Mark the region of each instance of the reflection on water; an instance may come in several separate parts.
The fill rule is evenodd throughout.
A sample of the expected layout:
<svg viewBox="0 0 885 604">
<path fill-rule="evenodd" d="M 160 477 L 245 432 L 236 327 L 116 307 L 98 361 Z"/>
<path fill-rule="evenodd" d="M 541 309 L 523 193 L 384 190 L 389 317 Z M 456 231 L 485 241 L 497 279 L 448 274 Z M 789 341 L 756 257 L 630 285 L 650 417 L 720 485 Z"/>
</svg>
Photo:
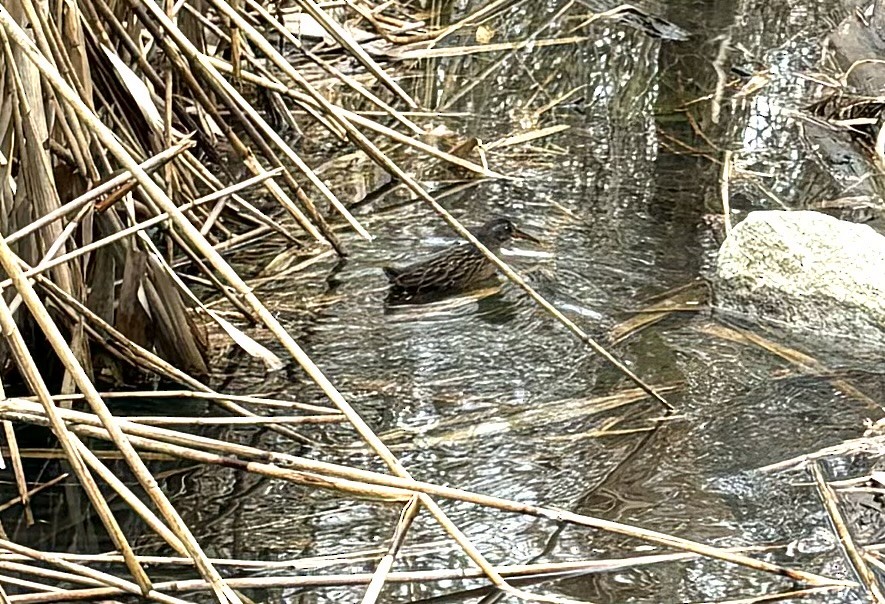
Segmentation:
<svg viewBox="0 0 885 604">
<path fill-rule="evenodd" d="M 662 411 L 648 401 L 606 406 L 599 398 L 632 386 L 509 284 L 427 306 L 386 306 L 383 265 L 406 263 L 452 241 L 442 222 L 424 205 L 390 203 L 383 212 L 369 204 L 359 208 L 376 241 L 347 240 L 350 258 L 336 266 L 332 257 L 259 290 L 303 346 L 417 478 L 632 523 L 723 546 L 792 545 L 766 554 L 768 559 L 826 574 L 845 575 L 815 492 L 794 475 L 760 475 L 755 468 L 857 435 L 870 408 L 760 349 L 714 338 L 703 330 L 714 319 L 702 313 L 679 313 L 614 347 L 617 354 L 650 383 L 678 385 L 668 396 L 679 412 L 653 432 L 646 430 Z M 447 207 L 469 227 L 506 214 L 543 240 L 543 254 L 505 256 L 543 294 L 595 337 L 605 342 L 611 329 L 646 298 L 704 275 L 713 248 L 703 216 L 718 211 L 721 150 L 735 150 L 734 203 L 739 214 L 775 203 L 739 173 L 758 172 L 773 197 L 794 208 L 802 204 L 806 185 L 822 180 L 787 112 L 803 105 L 805 88 L 795 73 L 813 67 L 837 0 L 645 2 L 644 6 L 695 33 L 687 43 L 661 42 L 625 25 L 599 23 L 584 44 L 518 50 L 476 85 L 469 84 L 499 58 L 480 54 L 439 60 L 426 67 L 433 77 L 415 80 L 415 96 L 435 106 L 471 114 L 448 125 L 489 142 L 529 124 L 571 126 L 553 139 L 491 154 L 494 166 L 517 180 L 487 182 L 446 200 Z M 178 504 L 197 525 L 196 535 L 214 555 L 287 559 L 384 547 L 399 514 L 399 507 L 348 499 L 214 468 L 200 468 L 178 479 Z M 690 602 L 734 598 L 790 588 L 789 582 L 718 562 L 690 561 L 564 580 L 534 589 L 595 602 Z M 652 551 L 645 543 L 527 517 L 490 512 L 465 504 L 443 503 L 447 513 L 493 563 L 637 556 Z M 424 550 L 406 550 L 394 570 L 461 566 L 467 562 L 434 521 L 421 514 L 406 544 L 437 544 Z M 713 121 L 710 98 L 717 84 L 716 59 L 727 37 L 726 65 L 769 71 L 768 87 L 743 99 L 721 101 L 718 123 Z M 381 469 L 346 428 L 306 431 L 305 455 Z M 307 402 L 321 397 L 299 371 L 269 377 L 238 374 L 231 386 L 287 393 Z M 499 34 L 517 40 L 549 20 L 560 7 L 534 0 L 518 3 Z M 260 601 L 357 602 L 360 589 L 330 589 L 302 595 L 296 590 L 264 594 Z M 382 601 L 407 602 L 458 590 L 466 584 L 389 585 Z M 228 437 L 292 449 L 270 431 Z M 547 30 L 550 37 L 580 23 L 579 6 Z M 807 602 L 855 602 L 853 593 L 808 597 Z M 881 388 L 874 374 L 861 379 L 857 387 Z M 555 108 L 557 99 L 574 90 L 577 100 Z"/>
</svg>

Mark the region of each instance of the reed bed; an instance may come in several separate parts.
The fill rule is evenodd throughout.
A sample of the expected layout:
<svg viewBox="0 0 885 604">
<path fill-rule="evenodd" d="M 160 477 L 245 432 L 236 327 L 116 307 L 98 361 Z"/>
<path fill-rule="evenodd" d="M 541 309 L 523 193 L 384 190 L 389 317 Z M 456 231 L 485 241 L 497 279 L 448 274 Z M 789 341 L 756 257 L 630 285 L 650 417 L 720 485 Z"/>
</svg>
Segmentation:
<svg viewBox="0 0 885 604">
<path fill-rule="evenodd" d="M 587 16 L 569 37 L 545 39 L 546 24 L 521 41 L 442 48 L 443 40 L 464 29 L 474 29 L 508 7 L 497 1 L 459 22 L 441 28 L 417 19 L 398 3 L 347 2 L 346 8 L 329 10 L 311 0 L 272 10 L 252 0 L 208 0 L 200 6 L 151 0 L 50 2 L 48 11 L 28 0 L 0 4 L 0 260 L 5 276 L 0 311 L 6 373 L 0 403 L 8 463 L 19 495 L 3 507 L 20 506 L 27 523 L 33 523 L 30 499 L 68 477 L 76 479 L 115 547 L 111 555 L 45 551 L 11 541 L 0 526 L 0 602 L 55 602 L 134 596 L 165 603 L 182 603 L 195 592 L 208 592 L 217 602 L 249 602 L 242 589 L 365 585 L 363 604 L 376 602 L 387 583 L 479 579 L 503 592 L 528 601 L 567 602 L 528 591 L 515 578 L 526 575 L 542 579 L 709 557 L 804 583 L 810 591 L 852 588 L 855 583 L 786 567 L 741 552 L 551 507 L 519 502 L 413 478 L 389 447 L 397 435 L 378 436 L 256 295 L 262 285 L 288 271 L 303 271 L 318 258 L 347 254 L 342 230 L 370 240 L 371 233 L 282 132 L 321 131 L 382 167 L 477 247 L 556 321 L 632 380 L 636 388 L 569 406 L 579 416 L 613 411 L 649 399 L 672 412 L 664 396 L 679 385 L 649 386 L 483 246 L 384 149 L 403 147 L 472 179 L 507 177 L 491 168 L 485 153 L 537 141 L 562 130 L 560 126 L 532 127 L 485 146 L 474 141 L 446 151 L 422 140 L 421 108 L 386 70 L 390 63 L 455 53 L 508 52 L 532 45 L 573 44 L 586 38 L 583 28 L 600 19 L 637 18 L 638 9 L 626 6 Z M 377 551 L 277 562 L 210 557 L 159 483 L 162 476 L 149 463 L 162 459 L 204 464 L 400 506 L 387 546 Z M 630 537 L 671 551 L 635 558 L 524 565 L 494 565 L 440 507 L 440 500 L 467 502 L 495 513 L 518 513 Z M 191 433 L 186 427 L 214 425 L 264 427 L 300 443 L 299 425 L 345 424 L 387 467 L 386 474 Z M 220 334 L 273 372 L 293 359 L 327 397 L 327 406 L 260 395 L 223 393 L 207 385 L 211 362 L 209 331 Z M 416 550 L 404 542 L 418 513 L 429 513 L 476 567 L 405 573 L 392 570 L 397 559 Z M 234 251 L 272 237 L 297 253 L 248 282 L 228 262 Z M 212 411 L 201 415 L 125 415 L 108 407 L 118 399 L 188 400 L 206 403 Z M 110 500 L 121 501 L 164 546 L 168 556 L 138 555 Z M 26 474 L 29 458 L 62 457 L 66 472 L 38 483 Z M 58 448 L 20 448 L 17 431 L 24 427 L 48 428 Z M 513 421 L 527 423 L 557 416 L 553 404 L 524 412 Z M 193 569 L 188 579 L 161 582 L 150 576 L 159 568 Z M 657 318 L 694 299 L 688 296 L 648 309 Z M 300 571 L 304 574 L 257 577 L 237 574 L 245 570 Z M 122 480 L 108 462 L 123 461 L 132 480 Z M 375 562 L 375 573 L 355 573 L 353 564 Z M 246 333 L 256 325 L 267 337 L 263 344 Z M 621 338 L 647 324 L 642 320 L 621 330 Z M 161 387 L 135 390 L 149 378 Z M 650 431 L 667 415 L 637 429 Z M 349 108 L 335 99 L 359 99 Z M 555 18 L 573 9 L 568 2 Z"/>
</svg>

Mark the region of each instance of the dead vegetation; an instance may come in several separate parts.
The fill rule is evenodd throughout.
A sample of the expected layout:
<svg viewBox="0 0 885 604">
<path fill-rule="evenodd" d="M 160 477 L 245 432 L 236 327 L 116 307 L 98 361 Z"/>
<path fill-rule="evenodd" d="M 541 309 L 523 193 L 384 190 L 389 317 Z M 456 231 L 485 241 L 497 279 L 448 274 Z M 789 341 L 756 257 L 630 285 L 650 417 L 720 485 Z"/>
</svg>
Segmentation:
<svg viewBox="0 0 885 604">
<path fill-rule="evenodd" d="M 41 551 L 0 538 L 0 602 L 41 602 L 112 598 L 132 593 L 159 602 L 183 602 L 188 593 L 209 592 L 220 602 L 248 601 L 242 589 L 365 585 L 363 603 L 376 602 L 385 583 L 483 578 L 503 592 L 531 601 L 567 602 L 525 591 L 512 579 L 527 574 L 544 579 L 577 573 L 602 572 L 705 556 L 798 581 L 810 592 L 853 587 L 854 583 L 778 565 L 751 555 L 576 513 L 471 492 L 413 478 L 389 448 L 398 435 L 377 436 L 261 301 L 260 286 L 288 271 L 302 271 L 319 258 L 346 253 L 343 229 L 367 239 L 372 235 L 291 142 L 319 131 L 383 168 L 467 240 L 478 243 L 411 174 L 393 161 L 391 150 L 408 148 L 468 178 L 502 178 L 488 156 L 557 133 L 563 126 L 540 124 L 549 104 L 530 116 L 525 130 L 491 143 L 458 140 L 444 149 L 428 142 L 419 105 L 381 65 L 433 56 L 515 51 L 528 45 L 574 44 L 584 39 L 583 28 L 602 18 L 620 18 L 661 35 L 683 35 L 630 6 L 583 16 L 572 36 L 546 39 L 543 26 L 522 40 L 496 42 L 487 22 L 510 4 L 496 1 L 461 21 L 440 28 L 437 15 L 418 16 L 396 3 L 353 2 L 330 11 L 311 0 L 270 9 L 254 1 L 155 4 L 154 0 L 51 2 L 46 12 L 29 0 L 19 0 L 0 6 L 0 261 L 6 276 L 0 318 L 5 340 L 2 416 L 8 461 L 20 496 L 14 502 L 31 524 L 30 497 L 69 476 L 77 478 L 117 549 L 110 555 Z M 279 480 L 386 502 L 402 508 L 387 548 L 338 556 L 279 562 L 209 558 L 158 482 L 149 463 L 160 459 L 213 464 Z M 632 558 L 524 565 L 493 565 L 439 506 L 441 498 L 611 532 L 677 551 Z M 328 407 L 252 394 L 219 393 L 207 385 L 209 331 L 222 334 L 274 372 L 287 361 L 245 332 L 256 324 L 307 373 L 329 400 Z M 389 469 L 380 473 L 192 434 L 185 427 L 213 424 L 264 426 L 297 441 L 299 424 L 346 423 Z M 651 399 L 672 411 L 664 396 L 679 385 L 649 386 L 538 293 L 522 277 L 479 245 L 505 274 L 566 329 L 636 382 L 637 388 L 569 405 L 574 414 L 592 415 Z M 430 513 L 476 568 L 404 573 L 391 570 L 417 513 Z M 15 433 L 22 425 L 49 428 L 60 449 L 29 449 L 29 456 L 63 458 L 69 471 L 34 485 L 26 471 Z M 208 402 L 212 411 L 198 416 L 125 416 L 112 413 L 107 404 L 117 398 Z M 249 283 L 228 264 L 231 252 L 272 239 L 299 253 L 282 255 Z M 168 556 L 139 556 L 108 502 L 107 492 L 120 499 L 168 549 Z M 696 290 L 651 305 L 643 317 L 619 328 L 620 339 L 671 313 L 696 308 Z M 374 574 L 318 571 L 367 560 L 376 562 Z M 192 567 L 190 580 L 155 581 L 152 572 Z M 477 45 L 441 45 L 461 30 L 475 31 Z M 123 459 L 136 482 L 123 482 L 108 466 L 108 460 Z M 539 406 L 510 419 L 517 423 L 535 422 L 552 410 Z M 147 375 L 175 387 L 132 391 Z M 652 431 L 666 417 L 624 429 Z M 579 91 L 571 91 L 552 102 L 565 102 Z M 208 298 L 225 301 L 223 313 Z M 600 435 L 623 428 L 610 423 Z M 463 437 L 454 427 L 447 439 Z"/>
</svg>

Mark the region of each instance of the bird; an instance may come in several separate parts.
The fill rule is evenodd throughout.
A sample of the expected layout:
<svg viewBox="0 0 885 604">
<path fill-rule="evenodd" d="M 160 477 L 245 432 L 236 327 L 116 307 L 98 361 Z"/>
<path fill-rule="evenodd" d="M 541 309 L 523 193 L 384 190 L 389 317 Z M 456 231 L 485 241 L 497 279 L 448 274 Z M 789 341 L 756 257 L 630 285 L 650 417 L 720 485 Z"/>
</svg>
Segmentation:
<svg viewBox="0 0 885 604">
<path fill-rule="evenodd" d="M 388 266 L 382 267 L 390 283 L 389 300 L 406 301 L 464 292 L 471 289 L 495 275 L 496 268 L 473 244 L 461 243 L 452 246 L 430 257 L 400 268 Z M 498 253 L 502 245 L 515 238 L 540 243 L 537 238 L 518 229 L 510 219 L 498 217 L 471 231 L 482 244 L 494 253 Z"/>
</svg>

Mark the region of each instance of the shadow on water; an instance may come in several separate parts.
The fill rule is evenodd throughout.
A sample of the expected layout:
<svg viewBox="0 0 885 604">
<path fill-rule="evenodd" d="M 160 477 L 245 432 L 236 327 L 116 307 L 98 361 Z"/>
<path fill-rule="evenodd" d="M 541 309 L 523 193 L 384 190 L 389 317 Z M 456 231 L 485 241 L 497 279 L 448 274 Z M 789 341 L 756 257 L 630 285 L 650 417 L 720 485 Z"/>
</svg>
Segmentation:
<svg viewBox="0 0 885 604">
<path fill-rule="evenodd" d="M 753 469 L 857 435 L 870 409 L 819 378 L 806 376 L 767 352 L 707 335 L 708 313 L 679 314 L 636 335 L 613 349 L 651 384 L 680 384 L 669 396 L 680 412 L 653 432 L 645 430 L 661 411 L 647 401 L 600 412 L 594 399 L 631 386 L 509 284 L 472 296 L 406 308 L 385 306 L 384 264 L 404 264 L 453 241 L 442 222 L 423 204 L 358 207 L 377 240 L 350 240 L 348 261 L 321 263 L 261 292 L 306 350 L 417 478 L 631 523 L 722 546 L 791 545 L 767 554 L 769 559 L 824 574 L 846 573 L 816 495 L 804 475 L 763 475 Z M 580 87 L 582 100 L 552 109 L 542 123 L 569 124 L 569 130 L 527 149 L 496 152 L 493 165 L 517 180 L 487 182 L 446 200 L 447 207 L 469 227 L 504 213 L 540 236 L 545 254 L 523 255 L 517 245 L 504 256 L 549 299 L 600 341 L 642 300 L 706 274 L 715 245 L 703 217 L 718 212 L 721 150 L 740 150 L 743 170 L 766 174 L 767 190 L 789 207 L 798 207 L 821 178 L 786 110 L 803 106 L 805 89 L 795 73 L 813 68 L 839 2 L 807 0 L 776 3 L 760 0 L 674 1 L 642 5 L 694 33 L 686 42 L 660 41 L 624 24 L 600 23 L 584 44 L 520 50 L 465 93 L 468 83 L 498 60 L 495 56 L 475 55 L 428 61 L 412 92 L 428 106 L 469 112 L 449 125 L 488 142 L 540 119 L 535 110 Z M 199 468 L 174 479 L 179 508 L 187 511 L 197 537 L 212 553 L 240 558 L 284 559 L 376 548 L 387 544 L 399 507 L 343 498 L 216 468 Z M 706 559 L 567 579 L 542 585 L 548 593 L 600 603 L 713 601 L 790 589 L 789 582 Z M 651 549 L 640 542 L 532 518 L 494 513 L 464 504 L 445 503 L 445 510 L 491 561 L 563 560 L 641 555 Z M 755 96 L 722 104 L 715 120 L 710 99 L 682 108 L 716 89 L 714 62 L 727 39 L 727 65 L 771 69 L 771 83 Z M 406 551 L 394 570 L 462 566 L 465 560 L 431 519 L 421 515 L 406 544 L 438 544 Z M 345 428 L 306 434 L 305 455 L 380 469 Z M 229 375 L 234 388 L 286 393 L 308 402 L 320 396 L 298 371 L 273 376 Z M 517 3 L 501 37 L 519 39 L 561 8 L 533 0 Z M 455 592 L 466 584 L 388 586 L 382 601 L 415 602 Z M 261 601 L 356 602 L 359 589 L 263 593 Z M 739 214 L 773 204 L 750 184 L 735 183 L 734 200 Z M 293 448 L 268 431 L 239 432 L 227 438 Z M 806 602 L 856 602 L 854 593 L 807 597 Z M 856 385 L 881 391 L 881 378 L 871 372 Z M 468 592 L 445 601 L 492 602 Z M 561 33 L 574 24 L 570 16 L 553 27 Z"/>
</svg>

